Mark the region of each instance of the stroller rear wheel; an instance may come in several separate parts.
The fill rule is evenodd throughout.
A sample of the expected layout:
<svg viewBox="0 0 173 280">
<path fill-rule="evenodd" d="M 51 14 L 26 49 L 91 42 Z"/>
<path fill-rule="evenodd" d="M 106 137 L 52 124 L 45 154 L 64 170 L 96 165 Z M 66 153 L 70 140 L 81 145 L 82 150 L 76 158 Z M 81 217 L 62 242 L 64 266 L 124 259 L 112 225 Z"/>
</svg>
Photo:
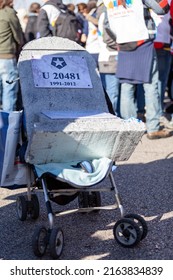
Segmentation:
<svg viewBox="0 0 173 280">
<path fill-rule="evenodd" d="M 32 242 L 32 246 L 34 254 L 38 257 L 39 257 L 43 256 L 46 250 L 48 242 L 48 232 L 44 226 L 40 226 L 38 227 L 37 227 L 33 235 Z"/>
<path fill-rule="evenodd" d="M 39 201 L 36 194 L 31 194 L 31 200 L 29 201 L 27 197 L 28 196 L 21 195 L 17 197 L 16 204 L 17 213 L 19 220 L 23 221 L 26 220 L 27 216 L 29 216 L 33 219 L 37 219 L 39 216 L 39 210 L 40 206 L 39 205 Z"/>
<path fill-rule="evenodd" d="M 78 198 L 79 209 L 80 208 L 84 208 L 97 207 L 101 206 L 101 199 L 100 192 L 96 191 L 94 192 L 80 192 Z M 94 210 L 94 212 L 98 212 L 100 210 Z"/>
<path fill-rule="evenodd" d="M 135 246 L 140 242 L 142 233 L 138 224 L 136 223 L 131 219 L 127 218 L 122 218 L 124 219 L 120 219 L 114 226 L 113 231 L 115 239 L 121 246 L 130 248 Z"/>
<path fill-rule="evenodd" d="M 139 225 L 142 235 L 141 236 L 141 240 L 145 238 L 147 235 L 148 231 L 148 227 L 146 221 L 145 222 L 144 218 L 137 214 L 128 214 L 123 217 L 125 218 L 129 218 L 133 220 L 133 221 Z"/>
<path fill-rule="evenodd" d="M 28 209 L 27 200 L 25 197 L 26 196 L 20 195 L 22 196 L 18 196 L 16 202 L 17 215 L 19 219 L 19 220 L 23 221 L 26 220 L 27 216 Z"/>
<path fill-rule="evenodd" d="M 31 205 L 30 214 L 32 219 L 37 219 L 39 216 L 39 208 L 40 210 L 39 202 L 38 198 L 36 194 L 32 194 L 31 197 Z"/>
<path fill-rule="evenodd" d="M 53 228 L 51 231 L 50 235 L 49 244 L 50 253 L 53 259 L 58 259 L 62 253 L 64 244 L 64 236 L 63 231 L 59 228 Z"/>
</svg>

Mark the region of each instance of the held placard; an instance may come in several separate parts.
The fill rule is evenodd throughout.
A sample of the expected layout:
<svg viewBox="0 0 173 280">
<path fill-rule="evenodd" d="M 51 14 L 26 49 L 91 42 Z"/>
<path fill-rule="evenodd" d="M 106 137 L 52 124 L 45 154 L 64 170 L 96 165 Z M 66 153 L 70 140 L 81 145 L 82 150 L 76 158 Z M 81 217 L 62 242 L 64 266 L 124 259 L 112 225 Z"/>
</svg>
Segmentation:
<svg viewBox="0 0 173 280">
<path fill-rule="evenodd" d="M 48 88 L 93 88 L 87 64 L 85 57 L 81 56 L 69 55 L 53 54 L 51 55 L 33 55 L 31 60 L 34 83 L 35 87 Z"/>
</svg>

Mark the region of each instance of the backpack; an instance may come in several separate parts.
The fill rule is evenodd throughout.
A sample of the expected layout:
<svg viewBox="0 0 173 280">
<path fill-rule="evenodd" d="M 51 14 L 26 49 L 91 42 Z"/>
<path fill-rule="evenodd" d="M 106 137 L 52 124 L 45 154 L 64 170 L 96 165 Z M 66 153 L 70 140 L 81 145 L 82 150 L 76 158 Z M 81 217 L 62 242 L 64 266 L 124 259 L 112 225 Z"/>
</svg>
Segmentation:
<svg viewBox="0 0 173 280">
<path fill-rule="evenodd" d="M 62 38 L 67 38 L 78 43 L 80 43 L 80 39 L 82 34 L 82 26 L 75 14 L 67 9 L 60 9 L 59 7 L 60 14 L 57 19 L 54 23 L 53 30 L 52 29 L 53 36 L 64 37 Z"/>
</svg>

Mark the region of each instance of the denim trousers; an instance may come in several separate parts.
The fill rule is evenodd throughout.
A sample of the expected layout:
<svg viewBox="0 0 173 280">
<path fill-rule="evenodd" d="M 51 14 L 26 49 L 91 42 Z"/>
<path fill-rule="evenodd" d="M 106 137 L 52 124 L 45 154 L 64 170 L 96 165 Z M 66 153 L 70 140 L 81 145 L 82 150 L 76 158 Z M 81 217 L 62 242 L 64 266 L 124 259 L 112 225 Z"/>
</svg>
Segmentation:
<svg viewBox="0 0 173 280">
<path fill-rule="evenodd" d="M 158 85 L 159 95 L 161 100 L 160 115 L 163 115 L 164 107 L 164 102 L 165 92 L 168 80 L 170 69 L 171 68 L 172 56 L 171 52 L 168 50 L 160 49 L 156 49 L 157 58 L 158 60 L 158 64 L 159 78 Z"/>
<path fill-rule="evenodd" d="M 159 129 L 160 107 L 160 101 L 158 87 L 158 70 L 157 59 L 156 54 L 154 54 L 152 67 L 151 76 L 151 82 L 149 83 L 144 83 L 143 85 L 145 98 L 146 112 L 146 123 L 147 131 L 148 133 L 158 131 Z M 121 86 L 120 110 L 121 117 L 125 119 L 127 119 L 133 117 L 137 118 L 137 109 L 135 97 L 135 91 L 136 85 L 134 84 L 126 83 L 122 83 Z"/>
<path fill-rule="evenodd" d="M 9 84 L 5 81 L 12 81 L 18 77 L 18 72 L 16 59 L 12 58 L 14 59 L 0 59 L 0 100 L 2 105 L 2 109 L 6 111 L 12 111 L 16 110 L 17 95 L 19 86 L 18 81 L 14 81 L 13 83 Z"/>
<path fill-rule="evenodd" d="M 119 101 L 119 89 L 120 85 L 119 80 L 116 76 L 115 74 L 111 73 L 100 73 L 100 75 L 103 87 L 105 90 L 111 102 L 113 110 L 116 115 L 119 115 L 118 103 Z"/>
</svg>

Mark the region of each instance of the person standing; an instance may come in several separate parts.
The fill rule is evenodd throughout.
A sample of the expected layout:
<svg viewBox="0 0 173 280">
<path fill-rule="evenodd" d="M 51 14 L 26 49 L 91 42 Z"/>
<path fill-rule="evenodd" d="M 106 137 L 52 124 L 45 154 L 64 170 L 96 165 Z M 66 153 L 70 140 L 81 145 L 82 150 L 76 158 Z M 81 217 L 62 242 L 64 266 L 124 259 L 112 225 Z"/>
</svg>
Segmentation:
<svg viewBox="0 0 173 280">
<path fill-rule="evenodd" d="M 107 9 L 107 12 L 110 29 L 114 32 L 119 47 L 117 71 L 116 75 L 120 79 L 121 85 L 120 113 L 122 118 L 127 119 L 131 117 L 137 117 L 137 113 L 134 98 L 134 92 L 137 84 L 143 84 L 145 94 L 146 114 L 146 119 L 147 137 L 150 139 L 154 139 L 165 138 L 171 136 L 170 130 L 160 130 L 160 101 L 158 89 L 158 67 L 156 53 L 153 42 L 155 35 L 154 33 L 155 29 L 154 22 L 151 17 L 149 9 L 153 9 L 156 14 L 166 14 L 169 9 L 168 1 L 156 0 L 151 1 L 147 0 L 122 0 L 116 1 L 108 0 L 104 0 L 104 3 Z"/>
<path fill-rule="evenodd" d="M 98 30 L 99 50 L 100 48 L 98 59 L 98 68 L 100 75 L 103 87 L 109 99 L 108 99 L 111 103 L 113 111 L 115 115 L 119 116 L 119 94 L 120 90 L 119 81 L 117 77 L 116 78 L 117 58 L 118 54 L 117 45 L 115 42 L 109 35 L 105 29 L 105 11 L 100 15 L 98 23 Z"/>
<path fill-rule="evenodd" d="M 25 38 L 26 42 L 28 42 L 32 40 L 37 38 L 37 18 L 41 7 L 39 3 L 35 2 L 33 2 L 30 6 L 29 8 L 29 12 L 28 19 L 25 30 Z"/>
<path fill-rule="evenodd" d="M 158 64 L 159 80 L 158 85 L 159 93 L 161 101 L 160 116 L 160 123 L 164 125 L 164 126 L 168 128 L 173 129 L 173 126 L 166 116 L 164 109 L 164 101 L 166 88 L 170 71 L 172 62 L 172 55 L 170 49 L 171 44 L 170 25 L 170 12 L 168 12 L 168 13 L 162 16 L 157 15 L 154 13 L 151 14 L 156 23 L 157 29 L 156 39 L 154 41 L 154 47 L 155 47 L 158 60 Z M 168 3 L 171 4 L 171 0 L 168 0 Z"/>
<path fill-rule="evenodd" d="M 0 91 L 1 105 L 3 110 L 8 111 L 12 111 L 16 110 L 17 95 L 19 86 L 19 82 L 16 80 L 18 76 L 17 61 L 17 57 L 23 44 L 24 44 L 24 39 L 22 29 L 18 18 L 16 12 L 13 8 L 13 0 L 0 0 Z M 8 83 L 5 81 L 13 81 L 13 83 Z"/>
<path fill-rule="evenodd" d="M 88 22 L 88 33 L 86 41 L 85 49 L 92 55 L 96 63 L 96 64 L 98 68 L 98 57 L 99 51 L 98 32 L 98 18 L 96 18 L 96 9 L 97 11 L 96 1 L 89 1 L 87 5 L 87 9 L 86 13 L 83 13 L 83 14 Z"/>
<path fill-rule="evenodd" d="M 82 31 L 80 43 L 81 46 L 85 47 L 88 34 L 88 20 L 86 20 L 85 16 L 82 14 L 86 14 L 87 10 L 87 4 L 82 2 L 80 3 L 78 3 L 77 6 L 78 12 L 77 10 L 76 16 L 81 24 L 82 28 Z"/>
<path fill-rule="evenodd" d="M 62 0 L 52 0 L 48 1 L 44 0 L 45 4 L 41 7 L 38 17 L 37 24 L 37 28 L 38 34 L 37 38 L 43 37 L 54 36 L 65 38 L 77 42 L 75 43 L 80 43 L 82 28 L 80 23 L 74 12 L 70 11 L 67 7 L 67 5 L 63 4 Z"/>
<path fill-rule="evenodd" d="M 64 6 L 62 0 L 43 0 L 44 3 L 39 12 L 38 18 L 37 21 L 37 36 L 38 38 L 43 37 L 53 36 L 53 25 L 56 20 L 60 14 L 60 8 L 64 8 Z"/>
<path fill-rule="evenodd" d="M 98 57 L 100 49 L 99 50 L 98 31 L 98 23 L 100 16 L 103 12 L 104 11 L 104 7 L 103 0 L 98 0 L 97 2 L 95 1 L 89 1 L 87 5 L 87 12 L 83 14 L 88 22 L 88 34 L 85 47 L 88 52 L 92 55 L 95 60 L 97 66 L 98 68 Z"/>
</svg>

